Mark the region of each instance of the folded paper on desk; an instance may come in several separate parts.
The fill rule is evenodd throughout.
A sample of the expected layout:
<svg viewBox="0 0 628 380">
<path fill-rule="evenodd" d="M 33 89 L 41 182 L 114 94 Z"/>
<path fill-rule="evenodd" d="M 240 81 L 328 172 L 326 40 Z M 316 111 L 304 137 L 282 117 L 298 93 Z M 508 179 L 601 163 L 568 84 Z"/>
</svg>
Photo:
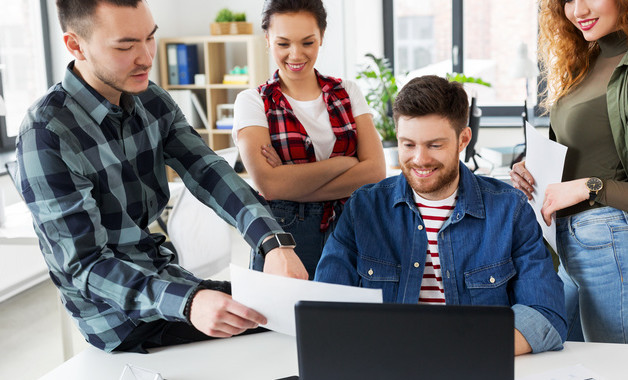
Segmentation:
<svg viewBox="0 0 628 380">
<path fill-rule="evenodd" d="M 297 301 L 304 300 L 315 301 L 348 302 L 381 303 L 383 299 L 381 289 L 370 289 L 302 280 L 267 274 L 260 272 L 242 268 L 231 264 L 232 295 L 234 300 L 261 313 L 267 318 L 268 322 L 264 327 L 281 333 L 296 336 L 294 307 Z"/>
</svg>

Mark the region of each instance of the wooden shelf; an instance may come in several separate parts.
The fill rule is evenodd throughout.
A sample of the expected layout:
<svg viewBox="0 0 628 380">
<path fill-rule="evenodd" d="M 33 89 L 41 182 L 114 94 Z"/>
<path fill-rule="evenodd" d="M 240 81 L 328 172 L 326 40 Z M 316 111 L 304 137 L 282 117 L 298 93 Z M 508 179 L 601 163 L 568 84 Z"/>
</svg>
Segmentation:
<svg viewBox="0 0 628 380">
<path fill-rule="evenodd" d="M 167 90 L 191 90 L 199 97 L 204 104 L 209 125 L 214 127 L 208 130 L 199 125 L 193 125 L 202 136 L 206 136 L 208 144 L 214 150 L 226 148 L 232 145 L 231 136 L 231 129 L 215 129 L 217 116 L 216 108 L 218 104 L 232 103 L 236 92 L 250 88 L 255 88 L 267 80 L 269 76 L 268 60 L 265 40 L 262 35 L 227 35 L 211 36 L 192 36 L 172 38 L 163 38 L 159 40 L 158 56 L 160 65 L 160 81 L 163 88 Z M 198 45 L 199 67 L 199 72 L 205 75 L 206 85 L 168 85 L 167 44 L 194 44 Z M 249 84 L 221 84 L 223 77 L 229 70 L 226 63 L 230 50 L 228 48 L 230 44 L 239 44 L 245 47 L 246 53 L 244 62 L 232 62 L 240 66 L 249 66 Z"/>
</svg>

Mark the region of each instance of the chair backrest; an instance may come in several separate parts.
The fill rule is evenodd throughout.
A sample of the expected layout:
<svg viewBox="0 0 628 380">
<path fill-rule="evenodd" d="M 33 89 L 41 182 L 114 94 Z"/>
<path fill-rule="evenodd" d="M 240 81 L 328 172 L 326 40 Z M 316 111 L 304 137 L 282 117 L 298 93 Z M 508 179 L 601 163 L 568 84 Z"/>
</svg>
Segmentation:
<svg viewBox="0 0 628 380">
<path fill-rule="evenodd" d="M 176 249 L 180 265 L 200 278 L 206 278 L 220 271 L 228 266 L 231 260 L 231 226 L 219 217 L 215 212 L 195 198 L 188 189 L 184 187 L 168 218 L 167 228 L 170 239 Z M 237 148 L 226 148 L 215 153 L 225 158 L 229 164 L 233 167 L 238 156 Z"/>
<path fill-rule="evenodd" d="M 10 161 L 5 163 L 5 166 L 10 177 L 12 181 L 16 186 L 17 184 L 17 174 L 18 170 L 17 165 L 17 161 Z"/>
</svg>

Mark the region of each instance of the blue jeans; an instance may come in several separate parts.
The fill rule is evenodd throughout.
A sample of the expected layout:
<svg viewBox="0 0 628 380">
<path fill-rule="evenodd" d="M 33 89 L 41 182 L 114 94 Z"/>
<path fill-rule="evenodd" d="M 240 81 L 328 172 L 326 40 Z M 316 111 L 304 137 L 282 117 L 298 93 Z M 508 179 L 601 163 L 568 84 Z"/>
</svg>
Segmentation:
<svg viewBox="0 0 628 380">
<path fill-rule="evenodd" d="M 322 252 L 325 243 L 335 227 L 344 206 L 338 203 L 335 208 L 336 217 L 327 230 L 323 232 L 320 231 L 320 225 L 324 209 L 324 202 L 314 202 L 302 203 L 290 201 L 277 200 L 268 202 L 275 218 L 284 231 L 292 234 L 297 244 L 295 251 L 305 267 L 309 275 L 309 279 L 312 280 Z M 264 260 L 260 253 L 252 249 L 250 264 L 251 269 L 262 271 L 264 264 Z"/>
<path fill-rule="evenodd" d="M 564 284 L 568 330 L 567 340 L 582 340 L 595 342 L 628 343 L 628 257 L 628 213 L 611 207 L 602 207 L 578 213 L 574 215 L 557 219 L 557 245 L 560 264 L 558 273 Z"/>
</svg>

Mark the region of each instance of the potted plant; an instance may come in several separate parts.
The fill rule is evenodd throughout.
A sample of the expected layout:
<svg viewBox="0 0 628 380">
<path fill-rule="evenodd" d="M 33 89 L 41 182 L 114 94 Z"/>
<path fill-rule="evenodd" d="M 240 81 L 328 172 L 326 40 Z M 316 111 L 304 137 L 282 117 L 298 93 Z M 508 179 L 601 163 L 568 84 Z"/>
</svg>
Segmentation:
<svg viewBox="0 0 628 380">
<path fill-rule="evenodd" d="M 210 24 L 210 30 L 212 35 L 235 34 L 252 34 L 252 24 L 246 21 L 246 17 L 245 13 L 235 13 L 227 8 L 223 8 L 218 13 L 215 19 L 215 22 Z"/>
<path fill-rule="evenodd" d="M 365 94 L 366 101 L 375 113 L 373 118 L 374 124 L 382 140 L 388 165 L 392 167 L 399 167 L 398 161 L 397 142 L 394 121 L 392 115 L 392 105 L 397 95 L 399 90 L 388 59 L 375 57 L 372 53 L 367 53 L 365 56 L 371 60 L 357 72 L 356 79 L 361 80 L 366 83 L 367 90 Z"/>
</svg>

